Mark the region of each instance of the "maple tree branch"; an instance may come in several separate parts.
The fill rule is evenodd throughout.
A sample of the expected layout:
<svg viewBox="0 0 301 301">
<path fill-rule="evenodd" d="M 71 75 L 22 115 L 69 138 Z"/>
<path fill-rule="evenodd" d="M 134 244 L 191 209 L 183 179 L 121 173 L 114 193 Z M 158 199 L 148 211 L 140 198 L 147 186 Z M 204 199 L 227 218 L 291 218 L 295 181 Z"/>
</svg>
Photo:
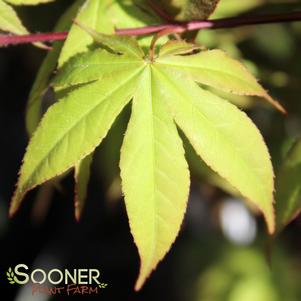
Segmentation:
<svg viewBox="0 0 301 301">
<path fill-rule="evenodd" d="M 249 25 L 256 25 L 272 23 L 281 23 L 297 21 L 301 21 L 301 11 L 299 12 L 294 12 L 278 14 L 259 15 L 251 16 L 236 17 L 220 19 L 211 20 L 191 21 L 187 22 L 169 23 L 161 25 L 156 25 L 143 27 L 139 28 L 123 29 L 117 29 L 115 34 L 122 35 L 129 35 L 138 36 L 142 35 L 153 34 L 167 29 L 174 33 L 179 33 L 187 31 L 199 30 L 204 29 L 213 29 L 230 28 Z"/>
<path fill-rule="evenodd" d="M 116 35 L 139 36 L 148 35 L 158 33 L 162 31 L 170 33 L 182 33 L 187 31 L 191 31 L 205 29 L 213 29 L 230 28 L 249 25 L 256 25 L 272 23 L 281 23 L 297 21 L 301 21 L 301 11 L 287 13 L 275 14 L 236 17 L 211 20 L 167 23 L 166 24 L 154 25 L 136 28 L 116 29 L 115 31 Z M 37 42 L 46 42 L 57 41 L 66 39 L 68 32 L 54 32 L 52 33 L 43 33 L 24 35 L 0 35 L 0 47 L 3 46 Z"/>
<path fill-rule="evenodd" d="M 68 32 L 53 32 L 49 33 L 40 33 L 36 34 L 20 35 L 11 35 L 3 34 L 5 35 L 0 35 L 0 47 L 2 46 L 6 46 L 13 45 L 30 43 L 41 42 L 48 42 L 65 40 L 68 34 Z"/>
</svg>

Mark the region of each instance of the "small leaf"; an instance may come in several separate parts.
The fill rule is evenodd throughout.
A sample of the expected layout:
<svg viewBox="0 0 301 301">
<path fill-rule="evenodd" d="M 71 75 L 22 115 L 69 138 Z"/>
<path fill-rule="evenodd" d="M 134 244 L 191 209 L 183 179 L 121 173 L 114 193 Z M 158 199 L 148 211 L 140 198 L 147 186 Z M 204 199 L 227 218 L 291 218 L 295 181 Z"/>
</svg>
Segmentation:
<svg viewBox="0 0 301 301">
<path fill-rule="evenodd" d="M 114 34 L 116 28 L 124 28 L 139 27 L 153 24 L 158 20 L 143 10 L 137 5 L 131 1 L 95 0 L 88 0 L 82 7 L 76 19 L 78 23 L 83 24 L 87 28 L 106 34 Z M 72 57 L 77 54 L 88 50 L 88 46 L 93 43 L 93 38 L 79 27 L 78 25 L 74 24 L 69 32 L 67 40 L 65 42 L 59 61 L 59 66 L 61 66 Z M 142 39 L 142 43 L 149 45 L 151 38 L 147 37 Z"/>
<path fill-rule="evenodd" d="M 77 25 L 73 25 L 70 30 L 67 38 L 64 44 L 61 54 L 59 58 L 59 66 L 61 66 L 66 62 L 73 56 L 79 53 L 84 52 L 88 50 L 88 45 L 92 43 L 93 41 L 92 37 L 88 35 L 84 32 Z M 97 25 L 100 16 L 103 16 L 104 6 L 106 1 L 92 0 L 87 0 L 81 8 L 76 18 L 77 21 L 83 23 L 88 27 L 95 29 L 99 29 Z"/>
<path fill-rule="evenodd" d="M 7 4 L 2 0 L 0 0 L 0 31 L 3 31 L 11 33 L 18 35 L 24 35 L 29 34 L 29 33 L 22 23 L 15 11 L 11 6 Z M 38 42 L 36 43 L 32 43 L 36 46 L 43 49 L 48 49 L 48 47 L 42 43 Z M 1 45 L 4 46 L 6 45 Z"/>
<path fill-rule="evenodd" d="M 293 146 L 289 152 L 282 165 L 278 174 L 276 182 L 276 212 L 277 230 L 280 231 L 290 222 L 300 214 L 301 208 L 301 180 L 300 182 L 301 174 L 301 138 Z"/>
<path fill-rule="evenodd" d="M 239 95 L 257 96 L 264 98 L 280 111 L 284 113 L 287 111 L 276 101 L 272 99 L 264 89 L 260 86 L 256 80 L 242 64 L 226 55 L 222 50 L 212 50 L 210 51 L 203 51 L 193 55 L 187 56 L 174 56 L 162 57 L 158 59 L 158 62 L 171 68 L 176 68 L 178 72 L 184 72 L 188 74 L 196 81 L 202 84 L 227 92 Z"/>
<path fill-rule="evenodd" d="M 196 151 L 203 160 L 215 171 L 241 192 L 241 194 L 256 205 L 263 213 L 267 221 L 268 229 L 271 234 L 274 230 L 273 199 L 273 170 L 267 148 L 259 131 L 248 117 L 233 105 L 229 103 L 209 92 L 202 89 L 180 73 L 177 74 L 165 67 L 160 66 L 156 68 L 157 79 L 154 85 L 158 89 L 158 93 L 169 105 L 171 111 L 174 116 L 177 123 L 189 140 Z"/>
<path fill-rule="evenodd" d="M 137 42 L 134 38 L 125 36 L 122 36 L 108 35 L 100 33 L 78 22 L 75 22 L 79 27 L 93 38 L 94 42 L 101 44 L 106 46 L 117 53 L 126 54 L 124 53 L 131 55 L 140 59 L 140 58 L 144 56 L 144 52 L 143 51 L 139 46 Z"/>
<path fill-rule="evenodd" d="M 43 95 L 47 89 L 49 85 L 49 79 L 57 64 L 57 62 L 63 43 L 61 42 L 56 42 L 53 47 L 52 51 L 49 51 L 40 68 L 37 75 L 34 83 L 30 92 L 29 99 L 27 104 L 26 117 L 26 126 L 27 130 L 30 135 L 34 132 L 40 120 L 42 112 L 42 101 Z M 58 22 L 54 30 L 55 31 L 64 31 L 69 29 L 71 25 L 73 19 L 80 6 L 83 2 L 83 0 L 78 0 L 64 13 Z"/>
<path fill-rule="evenodd" d="M 0 0 L 0 30 L 16 34 L 28 34 L 28 32 L 20 20 L 13 8 L 4 2 L 4 1 Z"/>
<path fill-rule="evenodd" d="M 182 144 L 177 132 L 176 126 L 156 90 L 152 78 L 150 67 L 146 67 L 134 97 L 132 113 L 122 148 L 120 166 L 121 170 L 122 184 L 130 226 L 141 258 L 141 264 L 139 277 L 136 283 L 135 289 L 139 290 L 149 275 L 170 248 L 179 231 L 186 209 L 189 187 L 189 174 Z"/>
<path fill-rule="evenodd" d="M 84 207 L 87 193 L 87 188 L 90 176 L 90 168 L 92 161 L 93 157 L 92 155 L 88 155 L 88 156 L 75 165 L 75 216 L 78 221 L 79 221 Z"/>
</svg>

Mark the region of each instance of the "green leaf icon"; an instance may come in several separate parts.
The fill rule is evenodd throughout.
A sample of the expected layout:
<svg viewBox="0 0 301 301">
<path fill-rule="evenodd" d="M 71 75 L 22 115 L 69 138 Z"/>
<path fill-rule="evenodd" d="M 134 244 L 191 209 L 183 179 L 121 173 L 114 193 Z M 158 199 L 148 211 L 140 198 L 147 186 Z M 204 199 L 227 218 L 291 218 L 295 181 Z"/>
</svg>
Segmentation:
<svg viewBox="0 0 301 301">
<path fill-rule="evenodd" d="M 6 273 L 7 278 L 10 284 L 15 284 L 15 280 L 14 277 L 15 279 L 14 273 L 11 268 L 10 266 L 8 270 Z"/>
</svg>

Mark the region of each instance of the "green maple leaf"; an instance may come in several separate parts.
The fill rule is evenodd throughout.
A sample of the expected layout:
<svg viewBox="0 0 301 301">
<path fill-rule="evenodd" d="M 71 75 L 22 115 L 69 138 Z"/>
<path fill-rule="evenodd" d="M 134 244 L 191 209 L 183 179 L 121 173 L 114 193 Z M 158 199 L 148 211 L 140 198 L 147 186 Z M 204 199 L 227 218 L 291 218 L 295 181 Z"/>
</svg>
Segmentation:
<svg viewBox="0 0 301 301">
<path fill-rule="evenodd" d="M 268 151 L 260 132 L 249 118 L 234 105 L 201 87 L 198 83 L 242 95 L 252 95 L 261 96 L 281 108 L 266 92 L 248 72 L 243 66 L 219 50 L 205 51 L 195 53 L 195 46 L 183 45 L 183 42 L 170 42 L 162 47 L 157 57 L 149 58 L 133 38 L 101 35 L 89 30 L 88 31 L 100 45 L 96 50 L 89 50 L 82 54 L 75 56 L 62 66 L 53 82 L 53 86 L 60 91 L 72 89 L 47 111 L 34 134 L 27 149 L 14 196 L 11 205 L 10 214 L 14 214 L 28 191 L 48 180 L 74 167 L 78 169 L 79 164 L 92 153 L 105 137 L 117 116 L 128 103 L 132 100 L 132 112 L 121 150 L 120 165 L 123 191 L 131 230 L 141 258 L 140 274 L 136 284 L 136 290 L 140 289 L 147 277 L 169 250 L 179 232 L 186 208 L 190 183 L 188 167 L 185 158 L 182 142 L 178 134 L 177 126 L 182 130 L 200 157 L 215 171 L 224 178 L 246 198 L 255 204 L 264 214 L 270 234 L 274 231 L 273 199 L 273 170 Z"/>
<path fill-rule="evenodd" d="M 301 139 L 299 139 L 292 147 L 289 152 L 282 165 L 278 174 L 276 184 L 276 193 L 275 197 L 276 201 L 276 212 L 277 230 L 280 231 L 290 222 L 300 214 L 301 210 L 301 183 L 300 179 L 301 173 Z"/>
</svg>

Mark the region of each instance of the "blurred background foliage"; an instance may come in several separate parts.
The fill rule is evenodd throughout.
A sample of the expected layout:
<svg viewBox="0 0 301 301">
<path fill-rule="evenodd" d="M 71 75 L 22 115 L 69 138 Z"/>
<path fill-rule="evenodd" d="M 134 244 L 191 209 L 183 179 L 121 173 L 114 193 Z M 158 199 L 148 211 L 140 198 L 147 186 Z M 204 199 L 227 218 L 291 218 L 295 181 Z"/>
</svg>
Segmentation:
<svg viewBox="0 0 301 301">
<path fill-rule="evenodd" d="M 12 193 L 17 173 L 28 140 L 24 124 L 26 100 L 34 78 L 45 53 L 28 45 L 0 50 L 0 81 L 1 93 L 0 126 L 2 143 L 0 161 L 0 231 L 1 249 L 0 272 L 3 278 L 7 267 L 23 262 L 31 266 L 58 267 L 97 267 L 102 270 L 103 280 L 110 286 L 94 299 L 101 300 L 247 301 L 301 301 L 300 279 L 301 275 L 301 219 L 297 218 L 281 233 L 273 243 L 267 238 L 264 223 L 254 208 L 242 200 L 236 191 L 199 161 L 189 144 L 185 142 L 192 175 L 192 185 L 188 208 L 181 232 L 172 249 L 140 293 L 133 293 L 134 280 L 138 272 L 139 259 L 130 234 L 120 188 L 119 169 L 119 151 L 130 112 L 129 108 L 125 109 L 116 121 L 108 136 L 98 150 L 94 158 L 86 208 L 80 222 L 76 223 L 73 214 L 73 181 L 72 174 L 44 185 L 41 189 L 30 193 L 20 212 L 11 221 L 7 217 L 9 199 Z M 204 30 L 197 34 L 196 41 L 207 48 L 220 48 L 241 61 L 256 75 L 274 98 L 278 99 L 289 111 L 285 117 L 259 99 L 222 95 L 245 110 L 260 129 L 269 147 L 276 174 L 284 158 L 294 141 L 301 136 L 301 58 L 301 22 L 288 24 L 261 25 L 214 31 Z M 212 18 L 235 16 L 245 14 L 288 12 L 301 9 L 301 1 L 296 0 L 222 0 Z M 44 6 L 18 8 L 18 13 L 31 31 L 51 31 L 58 18 L 70 4 L 70 0 L 63 0 Z M 0 281 L 1 290 L 8 295 L 7 300 L 57 300 L 45 295 L 32 297 L 29 287 L 20 288 L 6 285 L 5 281 Z M 78 297 L 83 301 L 88 297 Z"/>
</svg>

